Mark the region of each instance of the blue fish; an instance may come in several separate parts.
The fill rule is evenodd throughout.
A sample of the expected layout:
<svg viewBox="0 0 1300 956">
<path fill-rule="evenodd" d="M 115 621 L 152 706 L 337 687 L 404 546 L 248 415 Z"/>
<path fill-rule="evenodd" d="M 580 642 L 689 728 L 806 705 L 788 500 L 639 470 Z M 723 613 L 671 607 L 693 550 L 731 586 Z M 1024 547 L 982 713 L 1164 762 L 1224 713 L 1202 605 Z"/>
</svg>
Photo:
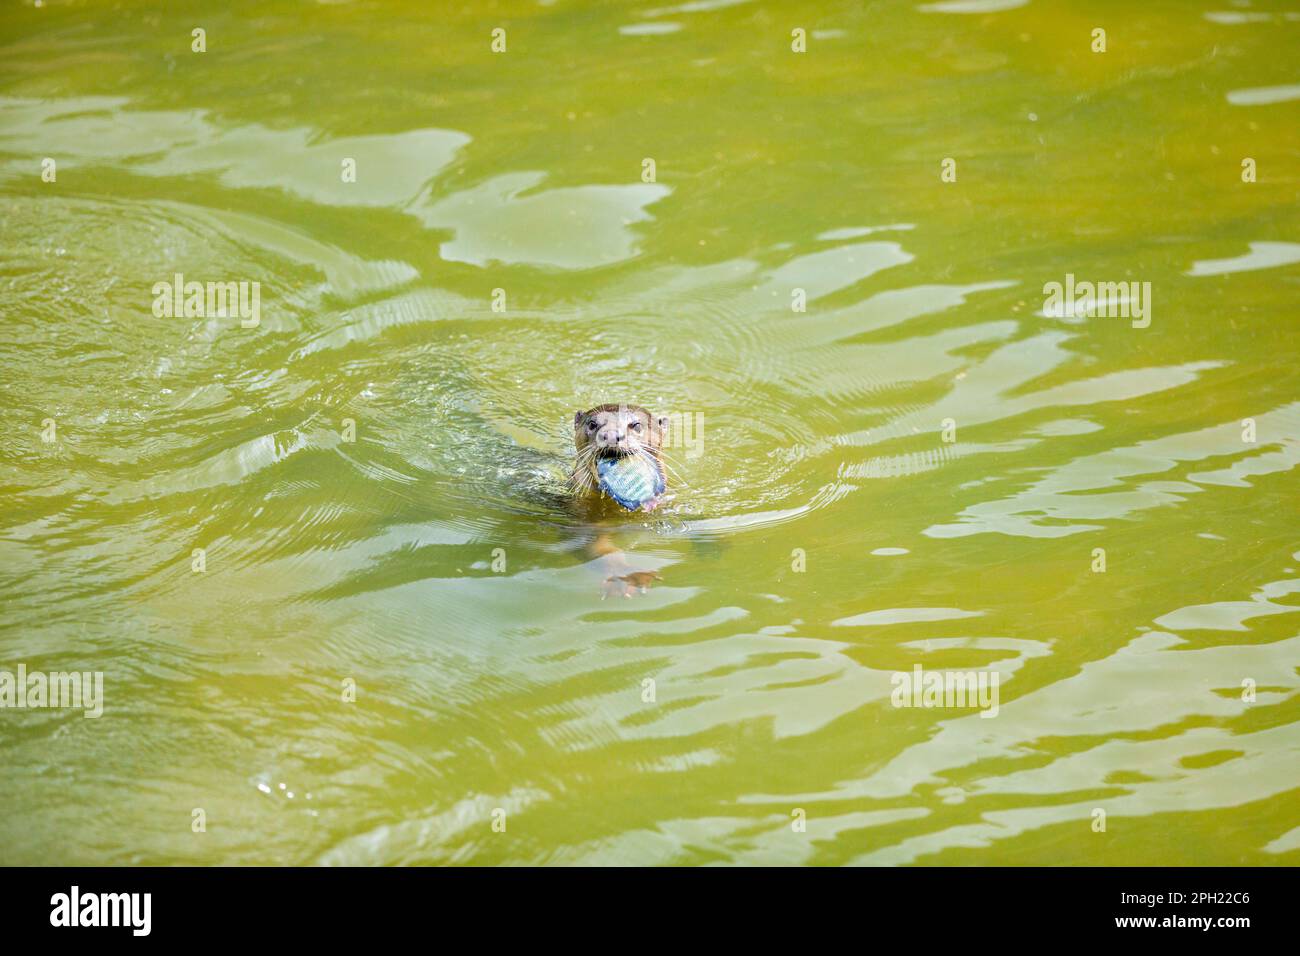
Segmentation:
<svg viewBox="0 0 1300 956">
<path fill-rule="evenodd" d="M 642 453 L 615 458 L 603 458 L 596 461 L 600 488 L 624 508 L 630 511 L 640 510 L 645 503 L 664 492 L 666 485 L 664 474 L 658 462 L 651 456 Z"/>
</svg>

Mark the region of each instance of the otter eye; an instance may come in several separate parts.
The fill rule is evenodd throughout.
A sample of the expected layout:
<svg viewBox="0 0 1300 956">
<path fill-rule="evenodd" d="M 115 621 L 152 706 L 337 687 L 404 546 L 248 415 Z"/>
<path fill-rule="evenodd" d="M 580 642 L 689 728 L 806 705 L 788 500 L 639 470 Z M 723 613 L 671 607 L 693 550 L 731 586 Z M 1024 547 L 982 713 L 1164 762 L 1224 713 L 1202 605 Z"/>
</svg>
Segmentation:
<svg viewBox="0 0 1300 956">
<path fill-rule="evenodd" d="M 642 426 L 640 422 L 632 422 L 629 427 L 633 430 L 638 432 L 641 430 Z"/>
<path fill-rule="evenodd" d="M 588 422 L 587 428 L 589 432 L 594 432 L 597 428 L 597 424 L 594 420 Z"/>
</svg>

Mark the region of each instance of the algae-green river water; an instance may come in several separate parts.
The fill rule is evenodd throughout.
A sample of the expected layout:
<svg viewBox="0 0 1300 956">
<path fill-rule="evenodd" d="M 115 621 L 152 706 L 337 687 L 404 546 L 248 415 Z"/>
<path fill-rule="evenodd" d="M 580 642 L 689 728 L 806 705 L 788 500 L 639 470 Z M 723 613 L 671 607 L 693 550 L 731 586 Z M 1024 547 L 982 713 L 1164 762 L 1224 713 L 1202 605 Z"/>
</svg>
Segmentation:
<svg viewBox="0 0 1300 956">
<path fill-rule="evenodd" d="M 0 12 L 0 864 L 1300 864 L 1300 203 L 1300 9 L 1289 3 L 984 0 L 808 4 L 711 0 L 433 2 L 27 3 Z M 563 496 L 577 409 L 634 402 L 670 418 L 668 503 L 594 523 Z M 610 555 L 592 550 L 602 533 L 649 588 L 607 599 Z M 85 675 L 83 706 L 52 706 L 58 674 Z"/>
</svg>

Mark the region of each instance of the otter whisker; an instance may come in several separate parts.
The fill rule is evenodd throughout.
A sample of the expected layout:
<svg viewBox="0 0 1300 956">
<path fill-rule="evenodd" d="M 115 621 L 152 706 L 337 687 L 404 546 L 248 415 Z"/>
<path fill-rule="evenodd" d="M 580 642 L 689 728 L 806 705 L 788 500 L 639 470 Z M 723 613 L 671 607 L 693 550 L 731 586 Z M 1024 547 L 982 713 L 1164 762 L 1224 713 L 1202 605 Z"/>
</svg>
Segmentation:
<svg viewBox="0 0 1300 956">
<path fill-rule="evenodd" d="M 664 469 L 676 482 L 689 487 L 689 482 L 686 481 L 672 464 L 666 460 L 661 458 L 659 463 Z"/>
<path fill-rule="evenodd" d="M 674 460 L 669 456 L 663 453 L 662 448 L 656 456 L 660 463 L 671 476 L 678 482 L 689 487 L 690 483 L 685 480 L 681 475 L 678 469 L 682 467 L 681 463 Z"/>
</svg>

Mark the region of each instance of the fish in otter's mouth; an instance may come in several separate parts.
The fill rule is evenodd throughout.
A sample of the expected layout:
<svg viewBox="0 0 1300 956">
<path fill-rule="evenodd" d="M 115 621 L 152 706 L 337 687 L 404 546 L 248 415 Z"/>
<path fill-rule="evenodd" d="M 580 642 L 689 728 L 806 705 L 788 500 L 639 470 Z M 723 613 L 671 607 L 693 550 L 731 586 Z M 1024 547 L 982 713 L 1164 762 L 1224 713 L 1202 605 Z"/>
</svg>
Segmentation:
<svg viewBox="0 0 1300 956">
<path fill-rule="evenodd" d="M 668 417 L 654 415 L 646 409 L 637 405 L 604 404 L 584 412 L 576 412 L 574 418 L 576 461 L 569 481 L 574 490 L 581 493 L 603 492 L 628 510 L 654 510 L 667 488 L 660 453 L 668 428 Z"/>
</svg>

